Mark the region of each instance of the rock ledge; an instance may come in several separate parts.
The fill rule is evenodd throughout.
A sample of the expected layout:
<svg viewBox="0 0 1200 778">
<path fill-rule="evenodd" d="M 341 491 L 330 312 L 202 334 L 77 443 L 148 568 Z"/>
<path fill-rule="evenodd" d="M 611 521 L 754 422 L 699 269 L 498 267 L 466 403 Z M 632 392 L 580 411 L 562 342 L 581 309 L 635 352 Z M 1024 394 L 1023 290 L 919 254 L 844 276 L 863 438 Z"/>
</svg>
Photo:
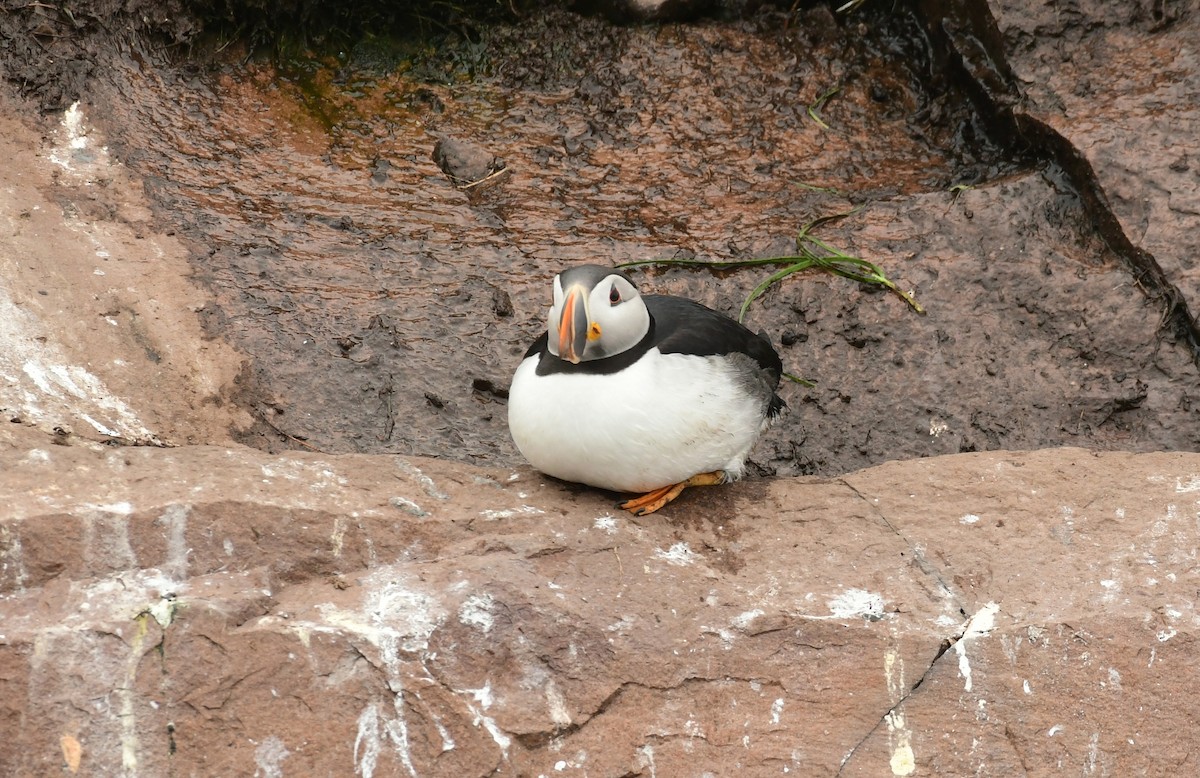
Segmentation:
<svg viewBox="0 0 1200 778">
<path fill-rule="evenodd" d="M 1051 773 L 1166 774 L 1188 757 L 1179 729 L 1200 717 L 1190 686 L 1198 671 L 1194 637 L 1200 454 L 1097 454 L 1077 449 L 971 454 L 883 465 L 835 480 L 751 481 L 687 494 L 661 514 L 636 520 L 614 509 L 609 495 L 550 482 L 529 471 L 488 471 L 440 461 L 381 456 L 271 455 L 245 448 L 53 446 L 44 434 L 14 424 L 0 440 L 5 512 L 0 532 L 0 765 L 6 775 L 82 774 L 441 775 L 918 775 Z"/>
</svg>

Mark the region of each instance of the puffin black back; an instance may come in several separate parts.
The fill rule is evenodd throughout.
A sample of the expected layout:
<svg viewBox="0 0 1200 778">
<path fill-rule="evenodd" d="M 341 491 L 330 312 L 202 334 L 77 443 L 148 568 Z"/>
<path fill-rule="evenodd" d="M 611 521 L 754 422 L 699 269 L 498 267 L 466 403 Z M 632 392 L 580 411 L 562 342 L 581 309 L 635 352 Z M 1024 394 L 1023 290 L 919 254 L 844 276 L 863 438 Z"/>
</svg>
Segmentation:
<svg viewBox="0 0 1200 778">
<path fill-rule="evenodd" d="M 762 369 L 770 373 L 778 380 L 782 374 L 782 362 L 771 343 L 763 336 L 752 332 L 732 318 L 686 298 L 660 295 L 643 295 L 651 315 L 664 334 L 655 344 L 662 353 L 677 353 L 701 356 L 718 356 L 741 352 L 753 358 Z"/>
<path fill-rule="evenodd" d="M 656 344 L 662 353 L 679 353 L 703 356 L 722 356 L 740 352 L 754 359 L 762 370 L 771 376 L 772 395 L 767 408 L 767 417 L 773 419 L 778 417 L 787 403 L 775 392 L 783 373 L 781 358 L 765 334 L 756 334 L 732 318 L 686 298 L 654 295 L 644 296 L 653 319 L 657 317 L 664 321 L 663 332 L 671 332 Z"/>
</svg>

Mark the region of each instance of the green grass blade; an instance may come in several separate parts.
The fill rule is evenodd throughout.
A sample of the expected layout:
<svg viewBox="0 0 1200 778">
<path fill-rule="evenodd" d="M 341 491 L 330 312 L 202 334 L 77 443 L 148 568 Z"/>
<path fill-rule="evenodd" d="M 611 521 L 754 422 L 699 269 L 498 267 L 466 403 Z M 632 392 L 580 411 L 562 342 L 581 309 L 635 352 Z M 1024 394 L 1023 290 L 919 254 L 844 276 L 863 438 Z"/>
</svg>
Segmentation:
<svg viewBox="0 0 1200 778">
<path fill-rule="evenodd" d="M 739 323 L 743 321 L 750 304 L 762 294 L 771 286 L 791 274 L 805 270 L 812 266 L 812 262 L 806 258 L 796 258 L 798 261 L 773 273 L 766 279 L 756 286 L 741 306 L 737 319 Z"/>
<path fill-rule="evenodd" d="M 780 261 L 773 258 L 753 258 L 728 261 L 666 258 L 662 259 L 637 260 L 616 264 L 616 269 L 623 269 L 653 265 L 708 268 L 714 270 L 720 270 L 776 264 Z"/>
<path fill-rule="evenodd" d="M 841 90 L 840 86 L 831 89 L 820 95 L 814 103 L 808 106 L 807 111 L 810 118 L 822 128 L 827 130 L 830 129 L 829 125 L 822 120 L 818 113 L 829 99 Z"/>
<path fill-rule="evenodd" d="M 881 267 L 867 260 L 847 254 L 812 234 L 816 228 L 858 213 L 866 206 L 861 205 L 847 211 L 820 216 L 802 225 L 797 234 L 795 255 L 720 261 L 675 258 L 639 260 L 616 264 L 618 270 L 652 265 L 663 266 L 698 267 L 717 270 L 764 266 L 782 266 L 761 282 L 752 290 L 741 306 L 737 320 L 742 323 L 751 304 L 775 284 L 795 273 L 814 268 L 860 283 L 882 286 L 898 296 L 918 314 L 924 315 L 926 311 L 916 300 L 912 293 L 900 289 L 886 275 Z"/>
</svg>

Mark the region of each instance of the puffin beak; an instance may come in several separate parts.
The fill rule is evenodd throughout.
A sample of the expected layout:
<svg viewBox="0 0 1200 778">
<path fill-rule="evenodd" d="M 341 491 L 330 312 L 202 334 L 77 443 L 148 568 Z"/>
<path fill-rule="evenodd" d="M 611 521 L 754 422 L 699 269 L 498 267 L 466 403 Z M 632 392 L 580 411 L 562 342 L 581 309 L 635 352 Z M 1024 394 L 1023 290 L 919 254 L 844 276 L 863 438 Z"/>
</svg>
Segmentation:
<svg viewBox="0 0 1200 778">
<path fill-rule="evenodd" d="M 586 302 L 587 296 L 583 286 L 575 285 L 566 291 L 559 327 L 558 335 L 559 357 L 574 364 L 578 364 L 588 341 L 589 325 Z"/>
</svg>

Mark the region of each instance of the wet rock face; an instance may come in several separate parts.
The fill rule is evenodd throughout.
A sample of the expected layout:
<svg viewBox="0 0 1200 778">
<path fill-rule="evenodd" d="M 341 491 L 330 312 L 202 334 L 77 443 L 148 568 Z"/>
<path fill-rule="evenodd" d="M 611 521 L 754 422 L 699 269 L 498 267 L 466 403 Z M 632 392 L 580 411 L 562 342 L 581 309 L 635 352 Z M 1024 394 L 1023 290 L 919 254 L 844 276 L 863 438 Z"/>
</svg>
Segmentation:
<svg viewBox="0 0 1200 778">
<path fill-rule="evenodd" d="M 114 450 L 46 446 L 39 433 L 5 434 L 1 452 L 9 508 L 1 520 L 0 763 L 8 774 L 47 774 L 74 765 L 85 774 L 191 774 L 646 775 L 775 771 L 799 774 L 1006 774 L 1103 767 L 1112 774 L 1160 773 L 1188 748 L 1163 722 L 1200 714 L 1176 685 L 1194 674 L 1191 554 L 1200 492 L 1200 456 L 1179 454 L 1000 453 L 891 464 L 835 481 L 745 482 L 686 495 L 653 518 L 631 519 L 599 492 L 569 490 L 527 471 L 479 470 L 430 460 L 303 454 L 272 456 L 244 449 Z"/>
<path fill-rule="evenodd" d="M 481 465 L 521 462 L 505 426 L 504 392 L 525 348 L 543 330 L 551 277 L 567 264 L 681 256 L 720 260 L 793 253 L 795 230 L 814 218 L 868 203 L 863 212 L 819 229 L 821 239 L 878 263 L 929 312 L 918 317 L 896 299 L 821 274 L 793 276 L 751 306 L 748 323 L 780 344 L 786 370 L 815 385 L 783 387 L 791 410 L 750 455 L 754 473 L 834 475 L 892 459 L 972 451 L 1068 445 L 1135 450 L 1194 448 L 1199 440 L 1196 356 L 1187 333 L 1194 287 L 1185 249 L 1195 230 L 1171 238 L 1175 223 L 1188 227 L 1186 148 L 1143 176 L 1117 175 L 1139 136 L 1094 98 L 1066 113 L 1045 87 L 1023 89 L 1021 78 L 1068 87 L 1049 65 L 1056 40 L 1079 36 L 1102 74 L 1103 52 L 1125 52 L 1138 39 L 1102 25 L 1026 25 L 1015 9 L 941 25 L 937 46 L 920 46 L 937 8 L 863 17 L 860 25 L 819 6 L 787 17 L 762 14 L 749 21 L 624 27 L 564 13 L 541 14 L 518 26 L 492 28 L 480 45 L 493 76 L 448 87 L 353 68 L 291 73 L 239 61 L 196 81 L 163 62 L 161 78 L 116 61 L 99 89 L 112 145 L 145 180 L 163 218 L 191 241 L 197 277 L 211 293 L 209 333 L 248 355 L 237 401 L 259 419 L 242 441 L 271 450 L 310 446 L 326 451 L 433 455 Z M 674 269 L 634 274 L 643 291 L 683 295 L 733 313 L 766 272 L 707 273 Z M 1153 104 L 1162 103 L 1186 127 L 1188 88 L 1165 79 L 1133 114 L 1153 122 Z M 1127 188 L 1152 180 L 1175 182 L 1166 199 L 1137 194 L 1155 214 L 1144 242 Z M 1000 108 L 989 115 L 968 100 L 954 62 L 963 60 Z M 1143 32 L 1160 48 L 1191 29 L 1189 17 Z M 429 156 L 440 137 L 470 152 Z M 1012 63 L 968 46 L 987 41 Z"/>
<path fill-rule="evenodd" d="M 832 188 L 878 197 L 943 190 L 959 175 L 975 180 L 1012 167 L 984 143 L 970 149 L 952 141 L 970 115 L 947 82 L 930 87 L 896 45 L 920 34 L 910 15 L 859 36 L 821 7 L 796 16 L 689 26 L 623 27 L 563 13 L 541 14 L 524 25 L 490 29 L 485 44 L 494 78 L 451 88 L 420 84 L 403 74 L 288 74 L 258 65 L 229 65 L 202 90 L 118 67 L 105 103 L 130 109 L 107 119 L 125 128 L 118 141 L 158 202 L 178 204 L 162 214 L 196 241 L 198 276 L 214 295 L 210 332 L 251 356 L 242 401 L 262 422 L 244 441 L 265 448 L 312 446 L 328 451 L 399 452 L 446 456 L 478 464 L 520 462 L 505 425 L 504 393 L 524 350 L 544 328 L 552 276 L 567 264 L 690 254 L 717 259 L 790 251 L 787 235 L 814 216 L 851 207 Z M 838 472 L 889 456 L 959 450 L 920 431 L 951 411 L 905 402 L 906 414 L 885 436 L 867 379 L 886 371 L 845 371 L 852 350 L 890 371 L 897 351 L 908 355 L 907 369 L 889 375 L 898 387 L 945 384 L 947 376 L 933 375 L 947 345 L 932 338 L 930 326 L 880 296 L 864 298 L 894 336 L 844 324 L 861 304 L 852 284 L 810 277 L 768 296 L 752 310 L 750 325 L 779 337 L 803 323 L 826 353 L 793 340 L 787 368 L 821 387 L 810 396 L 795 386 L 788 399 L 793 409 L 754 455 L 758 473 Z M 736 311 L 759 274 L 638 273 L 644 291 L 684 294 L 725 312 Z M 973 277 L 944 279 L 935 299 L 939 329 L 949 330 Z M 982 397 L 964 393 L 948 423 L 960 430 Z M 901 257 L 927 237 L 913 225 Z M 939 221 L 946 203 L 929 197 L 936 214 L 919 229 Z M 837 445 L 809 451 L 803 441 L 818 438 Z M 980 345 L 958 340 L 956 360 Z M 504 179 L 484 192 L 467 186 Z M 907 200 L 885 216 L 908 213 Z M 1043 414 L 1038 430 L 1058 421 Z"/>
<path fill-rule="evenodd" d="M 1200 89 L 1190 75 L 1200 70 L 1200 55 L 1191 44 L 1200 28 L 1195 9 L 1100 0 L 1081 4 L 1070 22 L 1021 3 L 996 3 L 994 8 L 1012 68 L 1030 95 L 1029 114 L 1063 135 L 1087 163 L 1107 197 L 1116 223 L 1111 226 L 1152 259 L 1166 281 L 1179 289 L 1193 316 L 1198 308 L 1200 237 L 1200 113 L 1195 108 Z M 1156 275 L 1142 268 L 1138 276 Z M 1073 45 L 1071 57 L 1062 53 Z M 1135 266 L 1145 260 L 1134 256 Z"/>
</svg>

